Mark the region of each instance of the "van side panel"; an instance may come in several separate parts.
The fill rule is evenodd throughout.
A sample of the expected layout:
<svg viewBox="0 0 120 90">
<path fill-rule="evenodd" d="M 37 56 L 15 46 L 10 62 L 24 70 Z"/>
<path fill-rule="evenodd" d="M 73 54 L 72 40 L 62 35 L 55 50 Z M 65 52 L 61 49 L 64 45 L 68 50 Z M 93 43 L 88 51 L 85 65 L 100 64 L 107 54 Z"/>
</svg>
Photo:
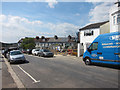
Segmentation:
<svg viewBox="0 0 120 90">
<path fill-rule="evenodd" d="M 92 60 L 92 52 L 90 55 L 88 51 L 86 51 L 86 54 L 85 52 L 83 57 L 86 57 L 86 55 L 91 58 L 91 60 L 92 62 L 101 63 L 109 64 L 120 65 L 120 33 L 118 32 L 114 32 L 116 33 L 111 33 L 99 35 L 93 42 L 94 44 L 94 42 L 98 42 L 98 43 L 97 58 L 95 59 L 93 58 Z M 100 53 L 102 54 L 99 54 Z"/>
<path fill-rule="evenodd" d="M 102 48 L 103 62 L 103 63 L 110 64 L 120 64 L 119 60 L 118 55 L 114 54 L 117 53 L 118 53 L 119 45 L 116 43 L 119 42 L 118 38 L 119 38 L 118 34 L 119 35 L 118 33 L 113 33 L 115 34 L 108 34 L 107 36 L 103 36 L 101 40 L 103 40 L 101 42 Z"/>
</svg>

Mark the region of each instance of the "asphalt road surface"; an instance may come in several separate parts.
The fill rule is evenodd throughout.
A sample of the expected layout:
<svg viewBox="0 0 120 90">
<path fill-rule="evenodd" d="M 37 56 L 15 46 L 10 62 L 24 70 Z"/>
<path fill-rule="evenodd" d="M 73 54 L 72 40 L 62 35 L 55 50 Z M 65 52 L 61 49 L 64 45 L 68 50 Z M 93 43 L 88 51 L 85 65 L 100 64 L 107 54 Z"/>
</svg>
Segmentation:
<svg viewBox="0 0 120 90">
<path fill-rule="evenodd" d="M 82 58 L 63 56 L 57 56 L 53 58 L 44 58 L 35 56 L 31 56 L 25 55 L 26 58 L 29 62 L 22 64 L 13 64 L 11 65 L 13 69 L 22 82 L 25 86 L 27 88 L 118 88 L 118 69 L 93 65 L 91 66 L 86 66 L 82 60 Z"/>
<path fill-rule="evenodd" d="M 0 55 L 0 90 L 2 89 L 2 59 Z"/>
</svg>

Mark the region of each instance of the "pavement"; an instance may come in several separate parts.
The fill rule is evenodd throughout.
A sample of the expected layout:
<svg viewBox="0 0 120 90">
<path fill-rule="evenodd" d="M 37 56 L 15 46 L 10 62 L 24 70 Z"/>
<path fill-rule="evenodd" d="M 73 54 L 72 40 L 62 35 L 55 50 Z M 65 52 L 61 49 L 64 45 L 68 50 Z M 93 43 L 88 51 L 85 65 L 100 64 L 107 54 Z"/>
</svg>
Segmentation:
<svg viewBox="0 0 120 90">
<path fill-rule="evenodd" d="M 12 77 L 8 70 L 8 68 L 6 64 L 5 63 L 4 59 L 0 54 L 0 89 L 4 89 L 15 88 L 13 89 L 17 88 L 17 86 Z"/>
</svg>

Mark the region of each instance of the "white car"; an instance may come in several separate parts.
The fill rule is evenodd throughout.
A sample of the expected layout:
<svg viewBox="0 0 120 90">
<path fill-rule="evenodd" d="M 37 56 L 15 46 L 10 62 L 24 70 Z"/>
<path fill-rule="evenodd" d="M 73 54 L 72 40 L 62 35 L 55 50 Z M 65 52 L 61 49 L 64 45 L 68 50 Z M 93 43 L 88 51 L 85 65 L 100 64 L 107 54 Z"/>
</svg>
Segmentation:
<svg viewBox="0 0 120 90">
<path fill-rule="evenodd" d="M 36 49 L 33 49 L 32 52 L 33 56 Z"/>
<path fill-rule="evenodd" d="M 21 62 L 25 62 L 26 60 L 23 53 L 19 50 L 12 50 L 14 51 L 10 51 L 8 60 L 10 63 Z"/>
<path fill-rule="evenodd" d="M 41 49 L 38 49 L 34 51 L 34 55 L 38 56 L 37 55 L 41 52 Z"/>
</svg>

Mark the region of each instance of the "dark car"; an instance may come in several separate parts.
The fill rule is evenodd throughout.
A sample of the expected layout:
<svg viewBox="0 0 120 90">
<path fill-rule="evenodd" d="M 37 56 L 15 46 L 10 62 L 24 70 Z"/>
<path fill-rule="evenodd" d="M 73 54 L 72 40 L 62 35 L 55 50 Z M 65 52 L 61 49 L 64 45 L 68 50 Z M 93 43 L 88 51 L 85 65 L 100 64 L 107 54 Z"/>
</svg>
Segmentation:
<svg viewBox="0 0 120 90">
<path fill-rule="evenodd" d="M 32 49 L 27 49 L 27 54 L 32 54 Z"/>
<path fill-rule="evenodd" d="M 5 49 L 3 53 L 4 57 L 7 58 L 7 53 L 10 51 L 7 49 Z"/>
<path fill-rule="evenodd" d="M 23 49 L 22 52 L 23 53 L 27 53 L 27 50 Z"/>
<path fill-rule="evenodd" d="M 3 54 L 5 58 L 8 58 L 9 52 L 13 50 L 18 50 L 18 48 L 16 47 L 11 47 L 9 48 L 4 50 Z"/>
<path fill-rule="evenodd" d="M 53 57 L 54 55 L 52 52 L 46 49 L 42 49 L 41 52 L 38 53 L 38 56 L 43 57 Z"/>
</svg>

